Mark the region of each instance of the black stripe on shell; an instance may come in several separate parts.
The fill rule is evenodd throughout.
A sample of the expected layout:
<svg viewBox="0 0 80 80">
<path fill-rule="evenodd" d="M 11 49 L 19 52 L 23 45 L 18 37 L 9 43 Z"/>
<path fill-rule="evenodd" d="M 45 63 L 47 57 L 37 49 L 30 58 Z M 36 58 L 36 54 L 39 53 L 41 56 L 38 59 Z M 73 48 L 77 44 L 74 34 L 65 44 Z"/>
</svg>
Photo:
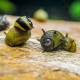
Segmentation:
<svg viewBox="0 0 80 80">
<path fill-rule="evenodd" d="M 31 29 L 26 25 L 26 23 L 20 18 L 15 21 L 23 28 L 27 31 Z"/>
</svg>

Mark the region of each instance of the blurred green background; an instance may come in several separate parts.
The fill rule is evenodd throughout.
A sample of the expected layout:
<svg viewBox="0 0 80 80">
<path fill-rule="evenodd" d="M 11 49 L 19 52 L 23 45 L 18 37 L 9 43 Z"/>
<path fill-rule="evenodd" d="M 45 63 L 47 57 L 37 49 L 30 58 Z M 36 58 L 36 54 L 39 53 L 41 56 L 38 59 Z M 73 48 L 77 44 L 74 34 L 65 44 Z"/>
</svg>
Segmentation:
<svg viewBox="0 0 80 80">
<path fill-rule="evenodd" d="M 59 20 L 63 20 L 76 21 L 80 21 L 80 0 L 0 0 L 0 14 L 2 15 L 6 14 L 20 16 L 24 16 L 24 15 L 28 16 L 33 17 L 34 12 L 39 9 L 42 8 L 48 12 L 49 16 L 50 19 Z"/>
</svg>

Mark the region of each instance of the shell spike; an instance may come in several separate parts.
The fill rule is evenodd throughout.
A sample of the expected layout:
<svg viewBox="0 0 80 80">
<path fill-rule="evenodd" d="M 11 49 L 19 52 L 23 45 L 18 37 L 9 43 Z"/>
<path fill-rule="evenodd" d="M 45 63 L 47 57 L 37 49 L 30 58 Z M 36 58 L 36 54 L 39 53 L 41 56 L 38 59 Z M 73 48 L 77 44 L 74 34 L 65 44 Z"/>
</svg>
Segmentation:
<svg viewBox="0 0 80 80">
<path fill-rule="evenodd" d="M 65 37 L 68 37 L 68 33 L 67 32 Z"/>
<path fill-rule="evenodd" d="M 37 39 L 37 41 L 40 41 L 40 39 Z"/>
<path fill-rule="evenodd" d="M 46 33 L 43 28 L 42 30 L 44 35 Z"/>
</svg>

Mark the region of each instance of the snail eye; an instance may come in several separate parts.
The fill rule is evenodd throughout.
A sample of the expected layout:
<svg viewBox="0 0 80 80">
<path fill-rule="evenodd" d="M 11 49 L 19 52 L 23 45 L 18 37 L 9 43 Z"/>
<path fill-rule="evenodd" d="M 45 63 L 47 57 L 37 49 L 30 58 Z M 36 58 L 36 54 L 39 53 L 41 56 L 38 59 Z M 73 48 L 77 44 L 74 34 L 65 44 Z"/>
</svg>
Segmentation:
<svg viewBox="0 0 80 80">
<path fill-rule="evenodd" d="M 51 44 L 51 40 L 50 39 L 46 39 L 45 42 L 45 46 L 49 46 Z"/>
</svg>

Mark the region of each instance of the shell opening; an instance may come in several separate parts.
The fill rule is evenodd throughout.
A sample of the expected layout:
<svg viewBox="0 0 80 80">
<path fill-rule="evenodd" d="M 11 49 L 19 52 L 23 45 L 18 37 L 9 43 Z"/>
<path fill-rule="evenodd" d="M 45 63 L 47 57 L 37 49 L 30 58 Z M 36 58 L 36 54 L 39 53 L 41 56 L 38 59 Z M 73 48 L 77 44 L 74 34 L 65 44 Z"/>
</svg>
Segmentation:
<svg viewBox="0 0 80 80">
<path fill-rule="evenodd" d="M 51 40 L 50 39 L 46 39 L 45 42 L 46 43 L 43 45 L 48 46 L 51 44 Z"/>
</svg>

